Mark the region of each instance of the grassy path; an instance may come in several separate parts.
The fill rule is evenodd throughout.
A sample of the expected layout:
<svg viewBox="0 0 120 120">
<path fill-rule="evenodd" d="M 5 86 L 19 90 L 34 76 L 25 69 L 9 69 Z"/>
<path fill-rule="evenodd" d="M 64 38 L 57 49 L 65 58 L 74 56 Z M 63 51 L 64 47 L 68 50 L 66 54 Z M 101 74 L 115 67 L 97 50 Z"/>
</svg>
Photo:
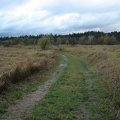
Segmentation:
<svg viewBox="0 0 120 120">
<path fill-rule="evenodd" d="M 58 80 L 51 88 L 49 92 L 42 101 L 39 102 L 34 108 L 31 115 L 26 118 L 26 120 L 75 120 L 73 119 L 80 120 L 109 120 L 110 118 L 109 112 L 109 108 L 106 103 L 105 100 L 106 102 L 107 91 L 105 90 L 97 76 L 95 75 L 93 70 L 86 62 L 79 58 L 74 55 L 71 55 L 67 53 L 64 53 L 68 58 L 69 59 L 67 68 Z"/>
<path fill-rule="evenodd" d="M 84 83 L 82 87 L 82 90 L 80 100 L 80 106 L 78 110 L 77 117 L 78 120 L 110 120 L 110 110 L 109 106 L 108 106 L 106 101 L 107 101 L 106 97 L 108 96 L 108 92 L 104 87 L 101 82 L 101 79 L 96 75 L 95 74 L 95 73 L 92 67 L 86 62 L 79 57 L 78 59 L 82 64 L 82 69 L 84 76 Z"/>
<path fill-rule="evenodd" d="M 66 69 L 63 74 L 58 80 L 52 87 L 50 90 L 50 91 L 43 100 L 39 102 L 39 104 L 34 107 L 32 115 L 29 117 L 25 119 L 30 120 L 57 120 L 61 119 L 62 120 L 68 119 L 73 119 L 75 112 L 79 104 L 79 99 L 80 91 L 81 87 L 80 87 L 83 81 L 83 77 L 82 72 L 80 68 L 80 62 L 75 59 L 74 56 L 69 55 L 65 55 L 68 57 L 68 64 Z"/>
</svg>

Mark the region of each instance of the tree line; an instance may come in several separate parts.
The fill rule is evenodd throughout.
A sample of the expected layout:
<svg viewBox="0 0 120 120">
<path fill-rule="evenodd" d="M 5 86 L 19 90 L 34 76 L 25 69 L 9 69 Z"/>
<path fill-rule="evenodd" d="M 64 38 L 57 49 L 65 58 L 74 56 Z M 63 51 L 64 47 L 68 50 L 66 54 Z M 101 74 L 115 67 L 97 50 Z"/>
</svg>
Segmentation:
<svg viewBox="0 0 120 120">
<path fill-rule="evenodd" d="M 52 35 L 54 34 L 47 35 L 43 35 L 43 34 L 35 36 L 31 35 L 27 36 L 29 35 L 24 36 L 14 37 L 0 37 L 0 45 L 6 46 L 19 45 L 37 45 L 41 39 L 44 39 L 45 42 L 46 39 L 50 39 L 51 43 L 55 45 L 64 44 L 77 45 L 75 44 L 88 45 L 105 45 L 103 44 L 109 45 L 120 44 L 120 32 L 115 32 L 117 31 L 109 33 L 108 33 L 92 31 L 88 31 L 90 32 L 80 33 L 74 33 L 66 35 Z"/>
</svg>

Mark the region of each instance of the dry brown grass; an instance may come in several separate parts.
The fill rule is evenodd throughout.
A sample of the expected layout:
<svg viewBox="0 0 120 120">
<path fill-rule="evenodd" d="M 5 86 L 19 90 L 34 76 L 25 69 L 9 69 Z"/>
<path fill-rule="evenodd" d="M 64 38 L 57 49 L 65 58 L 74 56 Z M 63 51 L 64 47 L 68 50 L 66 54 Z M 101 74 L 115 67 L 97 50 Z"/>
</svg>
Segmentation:
<svg viewBox="0 0 120 120">
<path fill-rule="evenodd" d="M 113 109 L 114 115 L 114 117 L 112 118 L 116 119 L 120 118 L 120 45 L 114 45 L 110 46 L 106 45 L 101 46 L 95 45 L 97 46 L 85 45 L 84 45 L 82 46 L 79 45 L 74 47 L 68 46 L 64 46 L 65 50 L 74 53 L 76 53 L 80 56 L 86 59 L 89 63 L 93 65 L 96 70 L 99 76 L 100 75 L 102 77 L 102 81 L 107 90 L 109 90 L 110 94 L 109 98 L 111 102 L 111 109 Z"/>
<path fill-rule="evenodd" d="M 16 83 L 23 80 L 25 78 L 36 72 L 40 71 L 41 70 L 45 70 L 50 68 L 55 62 L 55 60 L 56 56 L 55 51 L 51 50 L 44 51 L 40 50 L 37 46 L 31 46 L 27 47 L 20 47 L 22 48 L 16 47 L 7 47 L 9 48 L 0 47 L 0 92 L 7 89 L 11 84 Z"/>
</svg>

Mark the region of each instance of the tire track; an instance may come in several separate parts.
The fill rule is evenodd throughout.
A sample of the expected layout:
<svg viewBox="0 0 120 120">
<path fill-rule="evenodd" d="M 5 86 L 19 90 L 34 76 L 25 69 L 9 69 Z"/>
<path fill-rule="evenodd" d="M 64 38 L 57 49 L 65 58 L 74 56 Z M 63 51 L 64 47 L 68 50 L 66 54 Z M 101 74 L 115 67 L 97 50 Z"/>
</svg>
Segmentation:
<svg viewBox="0 0 120 120">
<path fill-rule="evenodd" d="M 86 92 L 87 93 L 87 97 L 85 99 L 83 96 L 82 104 L 80 104 L 80 107 L 77 113 L 77 120 L 83 120 L 81 119 L 89 120 L 90 120 L 90 119 L 92 115 L 91 111 L 89 110 L 89 106 L 95 103 L 93 102 L 95 101 L 90 102 L 90 99 L 93 99 L 92 93 L 93 91 L 92 92 L 93 88 L 93 80 L 91 79 L 91 75 L 89 73 L 87 66 L 87 64 L 79 57 L 78 59 L 81 63 L 82 64 L 82 68 L 80 68 L 84 71 L 83 72 L 85 79 L 85 83 L 86 85 L 84 89 L 86 90 L 82 92 Z"/>
</svg>

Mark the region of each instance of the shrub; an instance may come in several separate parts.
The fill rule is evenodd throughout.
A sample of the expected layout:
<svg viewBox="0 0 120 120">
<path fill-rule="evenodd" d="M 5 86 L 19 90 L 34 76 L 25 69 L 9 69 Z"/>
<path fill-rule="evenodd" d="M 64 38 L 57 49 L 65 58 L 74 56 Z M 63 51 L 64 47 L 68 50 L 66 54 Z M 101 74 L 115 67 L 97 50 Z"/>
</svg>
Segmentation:
<svg viewBox="0 0 120 120">
<path fill-rule="evenodd" d="M 43 37 L 39 39 L 38 44 L 41 48 L 43 50 L 44 50 L 48 49 L 49 45 L 50 45 L 52 40 L 51 36 L 47 35 L 49 36 L 43 36 Z"/>
</svg>

